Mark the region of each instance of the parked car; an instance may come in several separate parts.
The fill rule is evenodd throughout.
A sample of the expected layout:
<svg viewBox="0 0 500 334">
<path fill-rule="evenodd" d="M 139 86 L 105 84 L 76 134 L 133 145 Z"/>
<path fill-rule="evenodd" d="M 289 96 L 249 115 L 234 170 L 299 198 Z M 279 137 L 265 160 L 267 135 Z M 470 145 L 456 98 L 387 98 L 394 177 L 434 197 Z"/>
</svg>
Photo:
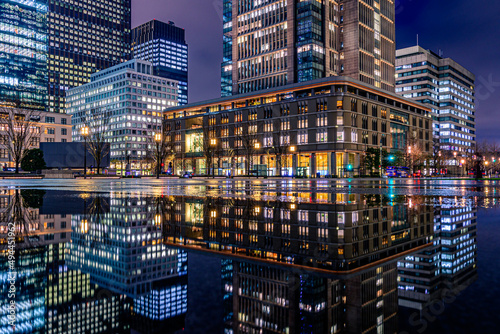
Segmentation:
<svg viewBox="0 0 500 334">
<path fill-rule="evenodd" d="M 182 175 L 181 177 L 184 178 L 191 178 L 193 177 L 193 173 L 188 171 L 185 171 Z"/>
</svg>

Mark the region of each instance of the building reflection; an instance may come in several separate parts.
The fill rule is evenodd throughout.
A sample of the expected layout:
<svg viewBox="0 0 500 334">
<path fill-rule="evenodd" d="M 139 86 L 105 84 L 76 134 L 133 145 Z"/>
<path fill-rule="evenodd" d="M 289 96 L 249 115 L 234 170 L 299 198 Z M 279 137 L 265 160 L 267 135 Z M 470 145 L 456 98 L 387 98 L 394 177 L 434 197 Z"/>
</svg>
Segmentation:
<svg viewBox="0 0 500 334">
<path fill-rule="evenodd" d="M 71 242 L 69 246 L 69 266 L 89 274 L 92 282 L 115 293 L 126 295 L 131 301 L 132 329 L 145 333 L 156 332 L 162 327 L 182 328 L 187 308 L 187 255 L 185 251 L 166 247 L 163 243 L 161 210 L 158 198 L 142 196 L 142 194 L 113 194 L 106 198 L 94 197 L 82 214 L 73 215 Z"/>
<path fill-rule="evenodd" d="M 443 286 L 443 277 L 450 280 L 470 277 L 468 269 L 473 266 L 476 257 L 465 251 L 475 249 L 475 215 L 468 206 L 435 205 L 432 198 L 421 197 L 360 195 L 352 194 L 303 194 L 295 194 L 296 202 L 223 198 L 209 198 L 183 197 L 171 199 L 166 221 L 165 243 L 183 248 L 223 254 L 221 277 L 222 283 L 225 333 L 385 333 L 398 331 L 398 305 L 408 306 L 408 298 L 404 293 L 408 274 L 397 267 L 423 254 L 439 254 L 455 267 L 440 271 L 444 276 L 438 278 Z M 461 260 L 455 261 L 450 253 L 459 254 Z"/>
<path fill-rule="evenodd" d="M 167 249 L 161 242 L 162 234 L 157 210 L 152 208 L 153 199 L 142 200 L 137 198 L 110 198 L 86 194 L 82 194 L 79 213 L 62 214 L 42 214 L 40 208 L 42 203 L 19 191 L 7 191 L 0 194 L 0 232 L 2 251 L 1 255 L 2 307 L 7 311 L 7 276 L 9 269 L 7 250 L 7 227 L 9 222 L 16 221 L 16 307 L 17 314 L 15 330 L 8 325 L 7 312 L 2 311 L 0 333 L 120 333 L 170 333 L 184 327 L 184 320 L 187 309 L 187 252 Z M 50 194 L 41 193 L 38 199 L 54 200 Z M 121 277 L 132 277 L 136 280 L 123 281 Z M 140 272 L 136 274 L 133 264 L 138 264 Z M 160 238 L 160 244 L 154 245 L 156 236 Z M 130 238 L 133 232 L 137 239 Z M 108 266 L 112 269 L 103 271 Z M 113 258 L 116 253 L 121 256 Z"/>
<path fill-rule="evenodd" d="M 173 333 L 185 327 L 188 308 L 187 251 L 195 251 L 221 258 L 222 301 L 223 317 L 224 333 L 398 333 L 398 314 L 400 306 L 422 310 L 434 300 L 441 298 L 445 289 L 466 288 L 477 276 L 476 204 L 472 202 L 462 202 L 419 196 L 394 196 L 324 193 L 263 193 L 250 199 L 228 194 L 216 197 L 152 197 L 139 193 L 77 194 L 78 201 L 71 209 L 43 210 L 43 202 L 55 201 L 54 192 L 28 193 L 10 189 L 0 194 L 1 296 L 7 296 L 7 274 L 9 270 L 6 249 L 6 226 L 12 220 L 16 221 L 18 303 L 16 333 Z M 0 316 L 1 332 L 10 333 L 4 311 Z"/>
<path fill-rule="evenodd" d="M 432 246 L 420 252 L 407 256 L 398 262 L 399 276 L 399 293 L 401 306 L 422 310 L 436 301 L 442 300 L 451 291 L 462 291 L 476 280 L 477 276 L 477 208 L 471 203 L 464 203 L 461 207 L 441 202 L 435 207 L 434 224 L 434 236 Z"/>
<path fill-rule="evenodd" d="M 413 215 L 413 211 L 408 211 L 406 203 L 398 203 L 387 197 L 347 194 L 323 194 L 330 200 L 317 202 L 290 202 L 255 200 L 250 199 L 181 197 L 175 199 L 168 206 L 172 212 L 167 213 L 165 221 L 165 242 L 169 245 L 175 245 L 190 249 L 204 249 L 238 257 L 327 270 L 333 272 L 345 273 L 367 265 L 427 246 L 430 242 L 433 231 L 433 207 L 422 206 L 421 210 L 426 210 L 427 214 Z"/>
</svg>

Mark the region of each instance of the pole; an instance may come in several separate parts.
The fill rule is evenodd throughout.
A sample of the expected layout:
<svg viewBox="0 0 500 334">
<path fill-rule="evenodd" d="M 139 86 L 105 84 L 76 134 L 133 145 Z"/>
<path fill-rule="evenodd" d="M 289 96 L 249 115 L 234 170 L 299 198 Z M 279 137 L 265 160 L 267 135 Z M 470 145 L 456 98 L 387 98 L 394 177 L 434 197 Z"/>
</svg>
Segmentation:
<svg viewBox="0 0 500 334">
<path fill-rule="evenodd" d="M 87 158 L 86 160 L 87 154 L 87 136 L 84 136 L 84 143 L 85 141 L 84 148 L 84 179 L 88 178 L 87 177 Z"/>
<path fill-rule="evenodd" d="M 380 174 L 380 178 L 383 178 L 382 167 L 382 140 L 380 143 L 379 161 L 380 165 L 379 166 L 380 172 L 379 170 Z"/>
<path fill-rule="evenodd" d="M 156 178 L 159 179 L 160 169 L 160 153 L 159 144 L 157 141 L 157 174 Z"/>
</svg>

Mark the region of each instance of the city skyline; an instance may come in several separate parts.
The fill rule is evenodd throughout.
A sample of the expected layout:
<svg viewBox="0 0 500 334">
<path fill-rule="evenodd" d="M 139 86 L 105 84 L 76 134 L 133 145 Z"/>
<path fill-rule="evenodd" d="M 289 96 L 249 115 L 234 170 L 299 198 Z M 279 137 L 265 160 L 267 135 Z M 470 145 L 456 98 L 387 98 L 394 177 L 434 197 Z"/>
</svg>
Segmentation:
<svg viewBox="0 0 500 334">
<path fill-rule="evenodd" d="M 495 107 L 500 97 L 496 97 L 500 88 L 500 69 L 494 68 L 495 55 L 500 54 L 500 49 L 491 45 L 494 35 L 500 24 L 496 19 L 500 11 L 500 5 L 480 0 L 472 8 L 469 2 L 461 1 L 455 2 L 453 9 L 444 3 L 437 3 L 426 0 L 421 1 L 399 0 L 396 4 L 396 48 L 398 49 L 415 45 L 419 34 L 419 45 L 435 52 L 442 52 L 444 57 L 450 57 L 472 71 L 476 76 L 476 96 L 478 141 L 496 139 L 495 118 Z M 190 71 L 190 103 L 220 97 L 220 63 L 222 59 L 222 1 L 190 0 L 189 8 L 197 8 L 186 16 L 186 4 L 170 0 L 150 0 L 144 1 L 132 0 L 132 28 L 153 19 L 172 21 L 186 29 L 186 39 L 190 47 L 189 61 Z M 472 19 L 481 17 L 480 25 L 471 30 Z M 448 10 L 451 15 L 442 15 Z M 457 18 L 467 17 L 465 21 Z"/>
</svg>

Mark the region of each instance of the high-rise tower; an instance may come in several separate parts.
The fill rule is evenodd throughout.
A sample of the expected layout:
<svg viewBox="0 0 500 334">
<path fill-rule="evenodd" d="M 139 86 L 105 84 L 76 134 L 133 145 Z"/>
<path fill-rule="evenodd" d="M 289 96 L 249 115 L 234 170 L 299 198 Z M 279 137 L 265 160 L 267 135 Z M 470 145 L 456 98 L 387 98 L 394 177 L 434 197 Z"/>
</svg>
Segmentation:
<svg viewBox="0 0 500 334">
<path fill-rule="evenodd" d="M 375 0 L 368 2 L 357 0 L 322 1 L 312 0 L 264 0 L 260 1 L 242 0 L 225 0 L 223 7 L 224 31 L 224 49 L 221 86 L 223 96 L 233 95 L 331 76 L 343 75 L 348 76 L 383 89 L 394 91 L 395 55 L 395 4 L 388 0 Z"/>
<path fill-rule="evenodd" d="M 132 57 L 148 61 L 153 64 L 153 74 L 162 77 L 173 80 L 178 81 L 178 92 L 179 104 L 183 105 L 188 103 L 188 47 L 185 40 L 185 30 L 175 26 L 173 22 L 165 23 L 157 20 L 153 20 L 137 27 L 132 30 Z"/>
<path fill-rule="evenodd" d="M 49 6 L 48 24 L 49 28 L 49 84 L 48 88 L 49 98 L 47 111 L 58 112 L 65 112 L 65 93 L 69 89 L 89 82 L 91 74 L 128 60 L 130 56 L 131 1 L 125 0 L 48 0 Z"/>
</svg>

